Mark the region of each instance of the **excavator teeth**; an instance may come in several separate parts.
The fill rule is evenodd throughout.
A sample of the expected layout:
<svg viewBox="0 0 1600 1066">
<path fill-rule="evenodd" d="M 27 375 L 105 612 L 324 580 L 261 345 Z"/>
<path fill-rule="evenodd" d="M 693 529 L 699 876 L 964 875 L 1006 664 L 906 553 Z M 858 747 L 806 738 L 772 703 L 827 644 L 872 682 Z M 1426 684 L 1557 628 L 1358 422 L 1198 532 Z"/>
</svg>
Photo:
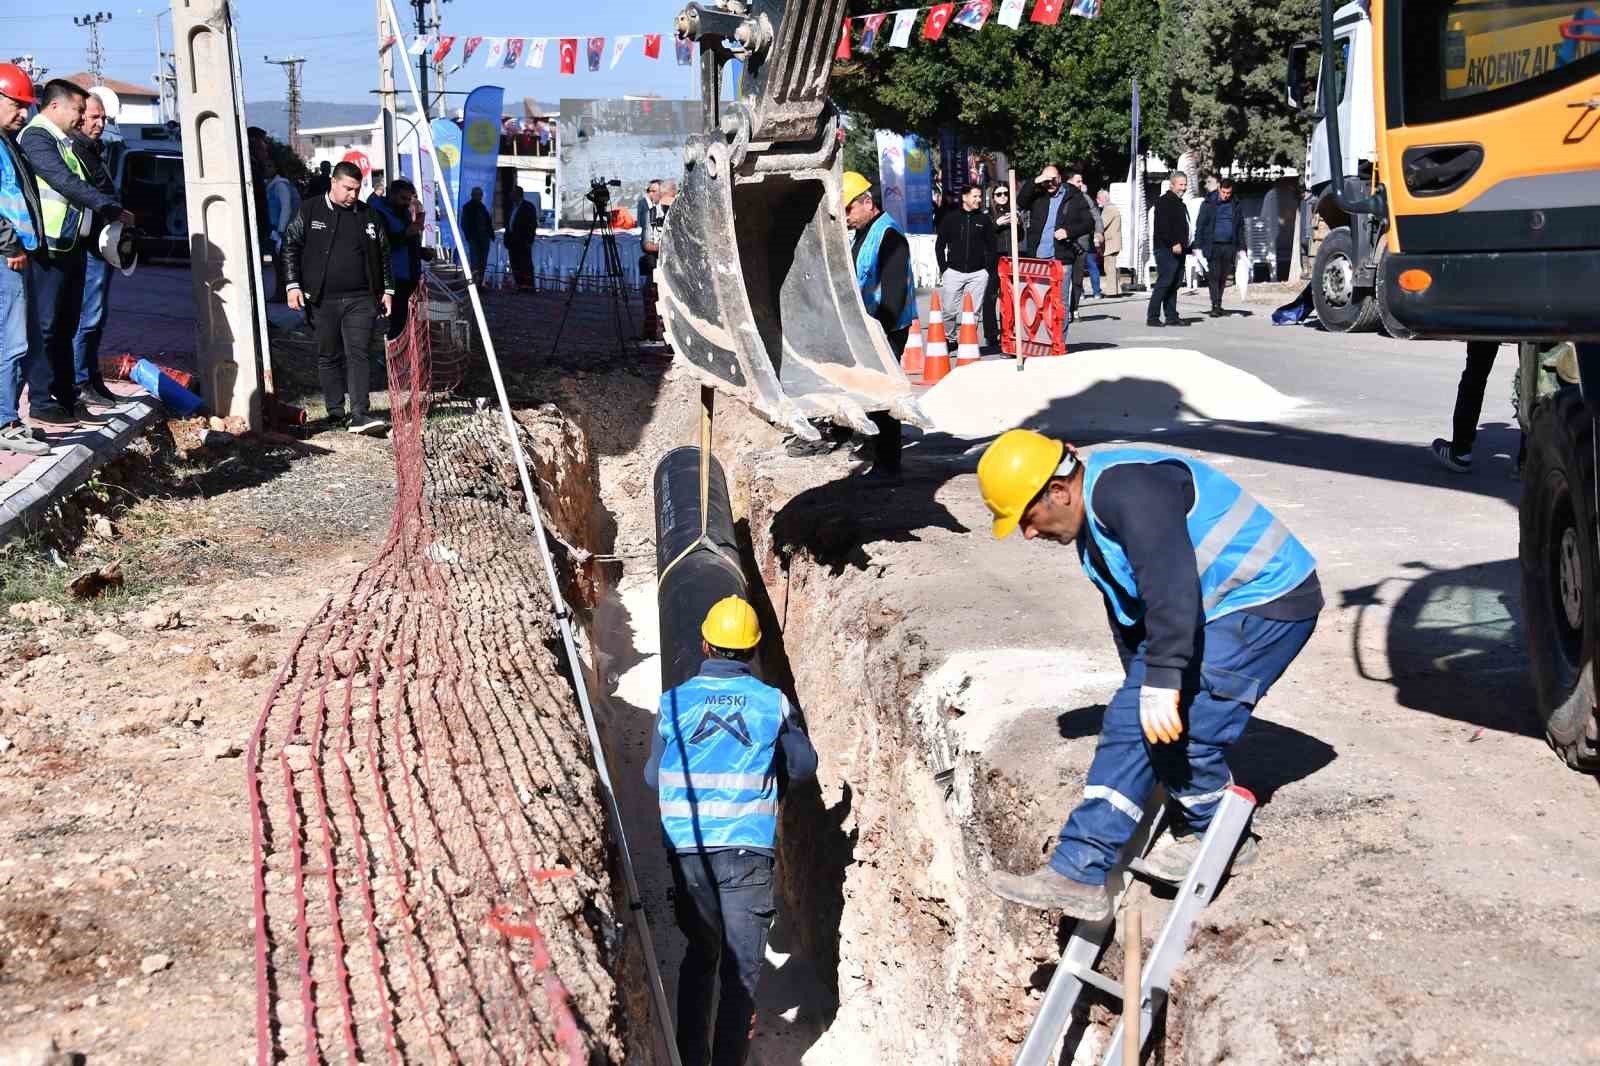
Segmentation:
<svg viewBox="0 0 1600 1066">
<path fill-rule="evenodd" d="M 924 429 L 933 429 L 933 424 L 931 420 L 921 408 L 918 400 L 915 396 L 907 394 L 899 397 L 891 404 L 889 412 L 892 416 L 904 423 L 908 423 Z"/>
</svg>

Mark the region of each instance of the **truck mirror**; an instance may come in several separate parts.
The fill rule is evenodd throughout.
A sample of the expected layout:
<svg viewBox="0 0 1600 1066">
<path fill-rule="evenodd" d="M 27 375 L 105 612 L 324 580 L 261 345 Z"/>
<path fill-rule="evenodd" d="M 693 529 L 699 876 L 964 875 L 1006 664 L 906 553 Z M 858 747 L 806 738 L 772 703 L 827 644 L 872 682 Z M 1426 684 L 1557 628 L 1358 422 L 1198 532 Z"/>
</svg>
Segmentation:
<svg viewBox="0 0 1600 1066">
<path fill-rule="evenodd" d="M 1286 99 L 1290 108 L 1301 112 L 1305 107 L 1306 94 L 1305 90 L 1307 61 L 1310 47 L 1309 42 L 1299 42 L 1289 46 L 1286 62 Z"/>
</svg>

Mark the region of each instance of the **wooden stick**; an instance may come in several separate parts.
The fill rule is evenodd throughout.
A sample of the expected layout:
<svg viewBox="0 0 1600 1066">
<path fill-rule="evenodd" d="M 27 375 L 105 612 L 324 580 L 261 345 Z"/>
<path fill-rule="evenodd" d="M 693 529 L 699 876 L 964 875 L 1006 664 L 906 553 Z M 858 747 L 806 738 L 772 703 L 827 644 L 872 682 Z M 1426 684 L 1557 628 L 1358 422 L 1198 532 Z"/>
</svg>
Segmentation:
<svg viewBox="0 0 1600 1066">
<path fill-rule="evenodd" d="M 1019 372 L 1025 360 L 1020 312 L 1021 307 L 1018 258 L 1019 254 L 1017 216 L 1018 212 L 1017 197 L 1018 193 L 1016 172 L 1014 168 L 1009 173 L 1011 252 L 1011 268 L 1013 295 L 1013 337 L 1016 348 Z"/>
<path fill-rule="evenodd" d="M 1124 910 L 1123 930 L 1124 965 L 1123 970 L 1123 1066 L 1140 1066 L 1142 1046 L 1141 1032 L 1142 1010 L 1141 981 L 1142 924 L 1140 911 L 1130 906 Z"/>
</svg>

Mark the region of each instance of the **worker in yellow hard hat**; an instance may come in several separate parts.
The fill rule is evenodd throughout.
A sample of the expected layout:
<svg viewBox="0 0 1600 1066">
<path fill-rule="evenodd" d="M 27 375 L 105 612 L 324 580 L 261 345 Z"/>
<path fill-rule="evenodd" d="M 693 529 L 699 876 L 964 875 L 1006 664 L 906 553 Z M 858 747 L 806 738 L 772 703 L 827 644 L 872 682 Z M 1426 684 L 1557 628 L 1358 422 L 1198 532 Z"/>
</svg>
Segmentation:
<svg viewBox="0 0 1600 1066">
<path fill-rule="evenodd" d="M 773 876 L 780 773 L 793 782 L 814 777 L 818 758 L 795 711 L 783 693 L 755 678 L 752 665 L 762 635 L 755 610 L 742 597 L 728 596 L 711 607 L 700 629 L 705 660 L 698 675 L 662 695 L 645 781 L 658 791 L 661 823 L 673 876 L 676 919 L 689 942 L 680 973 L 676 1030 L 679 1054 L 685 1066 L 745 1062 L 767 937 L 774 919 Z M 720 974 L 720 1000 L 711 998 Z"/>
<path fill-rule="evenodd" d="M 1198 853 L 1200 840 L 1232 779 L 1224 752 L 1242 733 L 1254 708 L 1310 639 L 1323 599 L 1314 558 L 1278 517 L 1216 468 L 1185 455 L 1139 447 L 1102 448 L 1080 455 L 1072 446 L 1030 430 L 1013 429 L 988 446 L 978 464 L 978 481 L 998 539 L 1020 529 L 1024 537 L 1075 546 L 1086 576 L 1103 594 L 1114 640 L 1127 674 L 1108 704 L 1082 800 L 1066 822 L 1049 863 L 1027 874 L 996 873 L 991 888 L 1005 899 L 1094 921 L 1109 914 L 1106 876 L 1140 821 L 1144 805 L 1158 781 L 1173 801 L 1173 823 L 1144 863 L 1155 876 L 1181 882 Z M 1234 862 L 1251 861 L 1256 845 L 1248 836 Z"/>
</svg>

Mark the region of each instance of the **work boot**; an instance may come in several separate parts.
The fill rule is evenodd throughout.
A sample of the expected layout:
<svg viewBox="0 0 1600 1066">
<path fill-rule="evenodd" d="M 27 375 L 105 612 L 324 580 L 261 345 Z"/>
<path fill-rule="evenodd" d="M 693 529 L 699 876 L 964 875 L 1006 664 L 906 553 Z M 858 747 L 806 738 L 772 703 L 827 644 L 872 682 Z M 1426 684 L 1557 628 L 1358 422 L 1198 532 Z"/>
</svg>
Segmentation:
<svg viewBox="0 0 1600 1066">
<path fill-rule="evenodd" d="M 1176 884 L 1184 880 L 1199 854 L 1202 834 L 1181 831 L 1167 836 L 1144 859 L 1145 870 L 1155 878 Z M 1232 866 L 1237 868 L 1249 865 L 1258 857 L 1258 849 L 1254 836 L 1247 832 L 1233 857 Z"/>
<path fill-rule="evenodd" d="M 1091 885 L 1076 881 L 1059 873 L 1047 864 L 1028 874 L 1022 875 L 998 871 L 991 878 L 990 887 L 994 893 L 1009 901 L 1039 910 L 1059 910 L 1067 916 L 1082 920 L 1093 921 L 1104 919 L 1111 913 L 1111 902 L 1104 885 Z"/>
</svg>

